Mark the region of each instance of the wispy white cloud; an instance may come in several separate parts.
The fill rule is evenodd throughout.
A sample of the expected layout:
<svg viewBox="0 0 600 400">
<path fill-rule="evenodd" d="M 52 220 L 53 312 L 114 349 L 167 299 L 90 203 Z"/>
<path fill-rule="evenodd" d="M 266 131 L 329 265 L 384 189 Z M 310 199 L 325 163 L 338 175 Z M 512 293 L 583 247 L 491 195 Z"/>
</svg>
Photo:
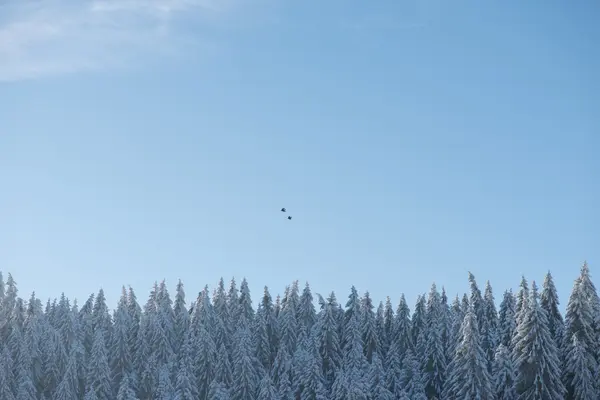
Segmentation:
<svg viewBox="0 0 600 400">
<path fill-rule="evenodd" d="M 235 5 L 236 0 L 8 0 L 0 9 L 0 81 L 13 81 L 80 71 L 132 66 L 147 56 L 157 56 L 174 55 L 187 46 L 198 44 L 197 39 L 178 29 L 177 18 L 199 19 L 204 22 L 215 21 L 230 12 Z"/>
</svg>

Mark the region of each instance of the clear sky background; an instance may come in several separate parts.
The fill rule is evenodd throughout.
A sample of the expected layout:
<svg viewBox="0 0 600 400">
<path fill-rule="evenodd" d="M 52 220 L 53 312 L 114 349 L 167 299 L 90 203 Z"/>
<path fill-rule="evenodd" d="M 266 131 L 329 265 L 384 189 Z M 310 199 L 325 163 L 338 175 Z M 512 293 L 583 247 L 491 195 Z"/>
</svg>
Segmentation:
<svg viewBox="0 0 600 400">
<path fill-rule="evenodd" d="M 165 278 L 172 293 L 180 277 L 191 300 L 206 283 L 213 289 L 219 278 L 248 278 L 255 302 L 267 284 L 274 297 L 296 278 L 324 295 L 333 289 L 344 304 L 352 284 L 378 301 L 390 295 L 395 306 L 404 291 L 412 309 L 417 295 L 428 291 L 432 282 L 445 286 L 450 296 L 468 290 L 467 271 L 472 271 L 482 287 L 489 278 L 499 301 L 505 289 L 518 286 L 522 273 L 541 284 L 547 270 L 553 272 L 563 307 L 583 261 L 587 259 L 594 277 L 600 277 L 600 51 L 600 6 L 597 1 L 398 0 L 390 1 L 306 0 L 226 0 L 34 1 L 10 0 L 0 7 L 0 271 L 12 273 L 24 298 L 34 289 L 41 298 L 58 297 L 62 291 L 81 302 L 103 286 L 111 307 L 116 305 L 122 284 L 132 285 L 143 303 L 154 281 Z M 280 208 L 285 206 L 294 219 L 288 222 Z"/>
</svg>

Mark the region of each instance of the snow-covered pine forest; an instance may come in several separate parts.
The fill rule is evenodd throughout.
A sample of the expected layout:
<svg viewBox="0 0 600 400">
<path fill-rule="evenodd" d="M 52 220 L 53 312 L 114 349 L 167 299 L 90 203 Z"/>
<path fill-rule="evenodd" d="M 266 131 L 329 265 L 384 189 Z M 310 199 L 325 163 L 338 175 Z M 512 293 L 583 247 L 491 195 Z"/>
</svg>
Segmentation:
<svg viewBox="0 0 600 400">
<path fill-rule="evenodd" d="M 541 285 L 522 279 L 518 292 L 504 291 L 497 309 L 491 284 L 479 285 L 473 275 L 469 274 L 470 292 L 450 299 L 435 283 L 411 308 L 401 293 L 393 294 L 399 302 L 394 306 L 390 297 L 376 305 L 368 293 L 359 294 L 353 286 L 344 300 L 333 293 L 324 298 L 311 292 L 309 285 L 290 284 L 281 297 L 274 298 L 266 286 L 255 311 L 246 279 L 226 285 L 222 279 L 213 293 L 206 288 L 191 302 L 187 299 L 181 281 L 171 296 L 164 282 L 155 284 L 145 304 L 141 305 L 133 288 L 124 288 L 114 313 L 110 313 L 102 289 L 80 306 L 63 295 L 45 304 L 33 294 L 27 301 L 18 296 L 16 280 L 8 273 L 6 283 L 0 278 L 0 400 L 134 400 L 205 400 L 319 400 L 456 399 L 507 400 L 600 399 L 599 374 L 600 300 L 585 263 L 571 292 L 564 317 L 559 312 L 559 299 L 550 273 Z"/>
</svg>

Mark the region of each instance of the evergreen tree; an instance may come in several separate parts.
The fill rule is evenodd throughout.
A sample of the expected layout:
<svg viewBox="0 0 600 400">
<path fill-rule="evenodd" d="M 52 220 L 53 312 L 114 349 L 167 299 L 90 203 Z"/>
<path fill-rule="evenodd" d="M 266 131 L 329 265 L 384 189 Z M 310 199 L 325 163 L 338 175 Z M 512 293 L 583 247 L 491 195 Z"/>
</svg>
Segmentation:
<svg viewBox="0 0 600 400">
<path fill-rule="evenodd" d="M 564 367 L 562 378 L 567 391 L 566 400 L 579 399 L 576 394 L 588 391 L 585 384 L 589 377 L 595 377 L 598 370 L 598 364 L 595 357 L 595 352 L 597 344 L 597 338 L 595 334 L 594 323 L 595 310 L 593 303 L 593 294 L 590 294 L 590 285 L 584 286 L 584 279 L 588 279 L 589 272 L 583 268 L 581 274 L 576 280 L 567 305 L 562 346 L 563 351 Z M 591 382 L 593 392 L 598 392 L 598 385 L 595 378 Z M 583 386 L 578 388 L 578 384 Z"/>
<path fill-rule="evenodd" d="M 498 325 L 499 339 L 499 343 L 504 345 L 507 349 L 512 350 L 512 337 L 516 330 L 516 300 L 510 289 L 504 292 L 502 301 L 499 308 L 499 320 Z"/>
<path fill-rule="evenodd" d="M 110 357 L 110 363 L 112 382 L 114 386 L 114 393 L 117 393 L 120 388 L 121 379 L 127 374 L 132 372 L 133 367 L 132 358 L 130 353 L 131 349 L 129 343 L 129 338 L 130 326 L 132 322 L 127 305 L 127 293 L 125 287 L 123 287 L 121 297 L 114 315 L 114 321 L 110 343 L 109 351 Z"/>
<path fill-rule="evenodd" d="M 520 399 L 539 399 L 558 400 L 564 398 L 565 389 L 560 379 L 560 365 L 556 345 L 549 333 L 546 312 L 540 307 L 537 285 L 533 282 L 529 299 L 524 303 L 520 311 L 516 334 L 514 342 L 513 358 L 517 368 L 516 389 Z"/>
<path fill-rule="evenodd" d="M 495 357 L 495 352 L 499 344 L 498 322 L 498 315 L 495 304 L 495 300 L 490 282 L 487 280 L 483 301 L 483 329 L 481 329 L 482 335 L 482 347 L 486 353 L 488 364 L 488 372 L 492 372 L 492 367 Z"/>
<path fill-rule="evenodd" d="M 372 300 L 368 291 L 367 291 L 361 301 L 361 309 L 360 314 L 362 320 L 361 325 L 362 342 L 364 347 L 364 351 L 366 358 L 369 363 L 372 361 L 373 356 L 378 350 L 379 346 L 376 325 L 376 317 L 374 311 L 373 312 L 374 306 Z"/>
<path fill-rule="evenodd" d="M 443 312 L 440 293 L 437 290 L 435 282 L 431 287 L 428 297 L 426 307 L 425 325 L 423 329 L 424 344 L 422 358 L 422 370 L 425 388 L 425 392 L 428 398 L 439 398 L 441 395 L 445 378 L 446 366 L 446 356 L 442 340 L 443 326 Z"/>
<path fill-rule="evenodd" d="M 88 371 L 87 376 L 88 388 L 93 387 L 98 400 L 110 400 L 112 397 L 112 382 L 110 374 L 110 370 L 102 326 L 104 325 L 99 325 L 95 331 L 90 360 L 88 364 Z"/>
<path fill-rule="evenodd" d="M 488 371 L 486 355 L 481 344 L 481 336 L 477 321 L 477 317 L 474 309 L 468 311 L 465 316 L 461 331 L 461 341 L 456 350 L 455 356 L 448 368 L 450 372 L 446 386 L 444 398 L 493 400 L 495 396 L 492 390 L 491 379 Z"/>
<path fill-rule="evenodd" d="M 493 368 L 494 386 L 494 390 L 497 400 L 510 400 L 517 399 L 517 395 L 515 383 L 516 375 L 516 370 L 508 349 L 504 344 L 500 344 L 496 352 Z"/>
<path fill-rule="evenodd" d="M 337 304 L 335 294 L 332 292 L 327 300 L 324 304 L 325 308 L 321 312 L 311 334 L 317 341 L 320 356 L 322 360 L 322 374 L 325 380 L 326 388 L 329 390 L 335 379 L 335 373 L 341 365 L 342 357 L 338 329 L 338 319 L 336 314 Z"/>
<path fill-rule="evenodd" d="M 559 310 L 559 300 L 557 291 L 551 274 L 549 271 L 545 277 L 543 284 L 543 289 L 540 298 L 540 305 L 546 312 L 548 319 L 548 326 L 551 336 L 556 342 L 558 347 L 561 347 L 562 343 L 562 335 L 564 323 L 563 318 Z"/>
<path fill-rule="evenodd" d="M 402 363 L 402 371 L 400 379 L 401 388 L 408 396 L 412 400 L 427 400 L 427 397 L 425 393 L 424 380 L 421 372 L 420 363 L 417 355 L 409 348 L 405 354 Z"/>
<path fill-rule="evenodd" d="M 280 400 L 280 398 L 274 387 L 269 375 L 264 375 L 259 385 L 258 391 L 258 395 L 257 399 L 264 400 Z"/>
<path fill-rule="evenodd" d="M 131 385 L 131 378 L 127 374 L 122 377 L 116 399 L 119 400 L 138 400 L 134 391 Z"/>
<path fill-rule="evenodd" d="M 310 287 L 307 281 L 304 288 L 301 296 L 297 314 L 298 318 L 299 325 L 304 328 L 307 334 L 311 333 L 312 328 L 316 322 L 317 318 L 316 312 Z"/>
<path fill-rule="evenodd" d="M 250 338 L 250 334 L 248 330 L 242 326 L 237 334 L 237 348 L 234 366 L 234 373 L 235 379 L 233 383 L 231 394 L 232 400 L 254 400 L 257 392 L 258 375 L 254 367 L 254 363 L 251 355 Z"/>
<path fill-rule="evenodd" d="M 425 295 L 419 295 L 417 301 L 415 305 L 415 310 L 412 317 L 411 324 L 411 341 L 414 345 L 417 352 L 420 352 L 424 351 L 424 339 L 423 334 L 424 328 L 426 324 L 426 304 Z"/>
<path fill-rule="evenodd" d="M 160 367 L 159 371 L 158 382 L 158 386 L 155 392 L 154 398 L 157 400 L 172 400 L 174 396 L 175 392 L 170 378 L 171 374 L 168 364 L 165 364 Z"/>
<path fill-rule="evenodd" d="M 192 358 L 193 350 L 193 337 L 191 332 L 187 332 L 178 356 L 178 368 L 176 374 L 174 391 L 175 389 L 175 400 L 193 400 L 198 399 L 198 392 L 194 374 L 194 366 Z M 224 360 L 228 362 L 228 358 L 226 356 Z"/>
</svg>

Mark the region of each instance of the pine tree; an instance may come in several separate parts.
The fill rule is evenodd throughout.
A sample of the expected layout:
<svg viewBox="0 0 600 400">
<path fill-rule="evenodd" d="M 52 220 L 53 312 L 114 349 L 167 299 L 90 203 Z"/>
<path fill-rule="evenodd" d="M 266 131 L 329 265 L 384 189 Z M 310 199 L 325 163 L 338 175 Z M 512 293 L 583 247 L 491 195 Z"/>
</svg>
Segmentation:
<svg viewBox="0 0 600 400">
<path fill-rule="evenodd" d="M 455 356 L 448 368 L 450 372 L 446 386 L 444 398 L 450 398 L 490 400 L 494 399 L 491 383 L 491 379 L 488 371 L 486 355 L 481 344 L 481 334 L 478 325 L 477 317 L 473 308 L 466 313 L 461 330 L 461 341 L 456 350 Z"/>
<path fill-rule="evenodd" d="M 422 363 L 422 370 L 425 387 L 425 391 L 428 398 L 439 398 L 442 393 L 446 370 L 446 355 L 442 340 L 443 326 L 443 313 L 440 294 L 437 290 L 435 282 L 431 287 L 426 306 L 425 326 L 423 327 L 424 343 Z"/>
<path fill-rule="evenodd" d="M 279 396 L 273 385 L 273 383 L 268 375 L 264 375 L 259 385 L 258 391 L 258 395 L 257 399 L 264 400 L 280 400 Z"/>
<path fill-rule="evenodd" d="M 516 300 L 510 289 L 504 292 L 502 301 L 499 308 L 499 320 L 498 325 L 499 339 L 499 343 L 504 345 L 510 352 L 512 349 L 512 337 L 516 330 Z"/>
<path fill-rule="evenodd" d="M 199 329 L 195 342 L 195 375 L 198 381 L 196 381 L 199 397 L 202 400 L 206 399 L 208 395 L 210 385 L 213 380 L 215 375 L 216 355 L 216 347 L 211 337 L 202 324 L 196 329 Z"/>
<path fill-rule="evenodd" d="M 310 287 L 307 281 L 300 297 L 300 302 L 298 306 L 298 310 L 297 314 L 299 325 L 304 328 L 307 334 L 311 333 L 312 328 L 316 322 L 317 318 L 316 312 Z"/>
<path fill-rule="evenodd" d="M 425 393 L 424 380 L 421 371 L 419 359 L 410 347 L 405 354 L 402 363 L 402 371 L 400 380 L 401 388 L 408 396 L 412 400 L 427 400 L 427 397 Z"/>
<path fill-rule="evenodd" d="M 374 311 L 373 312 L 374 306 L 372 300 L 368 291 L 367 291 L 361 301 L 361 327 L 362 341 L 367 362 L 371 363 L 374 354 L 378 351 L 379 346 L 376 325 L 376 317 Z"/>
<path fill-rule="evenodd" d="M 174 396 L 175 392 L 170 378 L 171 374 L 168 364 L 165 364 L 160 367 L 159 372 L 158 381 L 158 385 L 154 398 L 157 400 L 172 400 Z"/>
<path fill-rule="evenodd" d="M 321 312 L 311 334 L 316 339 L 320 356 L 322 360 L 322 374 L 325 380 L 326 388 L 329 390 L 335 379 L 335 372 L 340 368 L 342 359 L 342 352 L 340 346 L 340 342 L 338 330 L 337 305 L 335 294 L 332 292 L 326 302 L 323 301 L 325 308 Z"/>
<path fill-rule="evenodd" d="M 412 340 L 412 322 L 410 316 L 410 310 L 406 301 L 404 294 L 402 294 L 400 299 L 395 318 L 394 325 L 394 338 L 391 342 L 391 346 L 395 346 L 398 353 L 398 357 L 403 358 L 407 350 L 413 348 L 415 343 Z"/>
<path fill-rule="evenodd" d="M 191 332 L 187 332 L 179 352 L 178 359 L 178 367 L 175 380 L 175 400 L 194 400 L 198 398 L 198 392 L 194 374 L 194 367 L 192 358 L 193 350 L 193 337 Z M 227 362 L 229 358 L 225 357 Z"/>
<path fill-rule="evenodd" d="M 395 398 L 393 393 L 387 388 L 386 381 L 386 374 L 381 360 L 377 354 L 375 354 L 372 361 L 369 372 L 369 388 L 368 393 L 371 399 L 380 400 L 394 400 Z"/>
<path fill-rule="evenodd" d="M 215 381 L 213 381 L 210 386 L 209 393 L 209 398 L 212 400 L 230 400 L 234 398 L 230 395 L 230 391 L 222 383 Z"/>
<path fill-rule="evenodd" d="M 114 321 L 110 343 L 109 351 L 110 357 L 110 363 L 112 382 L 114 386 L 114 393 L 117 393 L 120 388 L 120 382 L 124 375 L 132 372 L 133 367 L 132 358 L 130 353 L 129 336 L 130 326 L 132 322 L 127 305 L 127 293 L 125 287 L 123 287 L 121 297 L 114 315 Z"/>
<path fill-rule="evenodd" d="M 173 308 L 174 320 L 174 333 L 175 339 L 173 345 L 173 352 L 178 355 L 181 347 L 186 339 L 187 334 L 190 324 L 190 317 L 186 305 L 185 292 L 183 282 L 179 279 L 176 289 L 175 299 Z"/>
<path fill-rule="evenodd" d="M 567 391 L 566 400 L 579 399 L 576 393 L 585 392 L 584 387 L 576 387 L 586 382 L 589 376 L 595 377 L 598 370 L 598 364 L 594 356 L 597 343 L 594 326 L 594 317 L 596 312 L 593 302 L 593 293 L 590 293 L 592 286 L 588 283 L 584 283 L 584 279 L 589 281 L 589 272 L 586 268 L 582 268 L 581 275 L 576 279 L 567 305 L 562 346 L 564 363 L 563 381 Z M 599 389 L 597 383 L 594 378 L 591 383 L 593 386 L 591 390 L 597 393 Z"/>
<path fill-rule="evenodd" d="M 536 284 L 533 281 L 529 298 L 520 311 L 516 334 L 514 342 L 513 358 L 517 367 L 516 389 L 520 399 L 540 399 L 557 400 L 564 399 L 565 389 L 560 379 L 560 365 L 556 345 L 549 332 L 546 312 L 539 306 L 539 298 Z"/>
<path fill-rule="evenodd" d="M 88 364 L 88 371 L 87 376 L 88 388 L 93 387 L 98 400 L 110 400 L 112 397 L 112 392 L 110 371 L 102 326 L 98 324 L 98 328 L 95 330 L 90 361 Z"/>
<path fill-rule="evenodd" d="M 252 306 L 252 302 L 251 298 L 250 291 L 246 278 L 243 278 L 240 289 L 239 305 L 238 312 L 239 312 L 238 317 L 237 324 L 246 326 L 250 329 L 253 325 L 254 319 L 254 311 Z"/>
<path fill-rule="evenodd" d="M 516 375 L 516 370 L 508 349 L 504 344 L 500 344 L 495 354 L 495 359 L 493 367 L 494 386 L 494 390 L 497 400 L 512 400 L 517 399 L 517 395 L 515 383 Z"/>
<path fill-rule="evenodd" d="M 5 345 L 1 352 L 0 361 L 0 399 L 11 400 L 15 400 L 15 397 L 13 393 L 12 387 L 15 382 L 14 372 L 13 368 L 13 360 L 9 350 Z M 0 288 L 4 282 L 1 281 L 2 277 L 0 273 Z M 0 293 L 0 295 L 3 295 L 3 287 Z"/>
<path fill-rule="evenodd" d="M 231 394 L 232 400 L 254 400 L 257 392 L 257 388 L 258 376 L 255 369 L 251 354 L 250 334 L 248 330 L 242 326 L 237 334 L 237 350 L 234 358 L 235 362 L 234 367 L 234 374 L 236 378 L 233 383 Z"/>
<path fill-rule="evenodd" d="M 131 385 L 131 378 L 127 374 L 122 377 L 117 395 L 117 400 L 138 400 L 133 389 Z"/>
<path fill-rule="evenodd" d="M 498 323 L 498 315 L 495 304 L 495 301 L 491 285 L 489 281 L 487 281 L 483 301 L 483 329 L 481 329 L 482 333 L 482 347 L 486 353 L 488 364 L 488 372 L 492 372 L 492 367 L 495 357 L 495 352 L 499 344 Z"/>
<path fill-rule="evenodd" d="M 230 388 L 233 382 L 233 368 L 230 362 L 227 350 L 224 344 L 221 344 L 218 350 L 218 354 L 215 369 L 215 375 L 214 379 L 218 382 L 223 384 L 226 388 Z"/>
<path fill-rule="evenodd" d="M 577 334 L 572 335 L 572 342 L 568 348 L 568 352 L 565 355 L 565 370 L 570 373 L 570 379 L 568 382 L 570 391 L 567 398 L 570 399 L 591 399 L 597 397 L 597 388 L 598 384 L 594 378 L 593 372 L 590 366 L 594 364 L 593 355 L 579 339 Z"/>
<path fill-rule="evenodd" d="M 559 303 L 558 294 L 551 273 L 548 271 L 543 283 L 543 289 L 540 298 L 540 305 L 545 310 L 548 317 L 548 326 L 551 336 L 555 341 L 558 347 L 562 347 L 562 335 L 564 324 L 563 318 L 559 310 Z"/>
<path fill-rule="evenodd" d="M 417 352 L 421 352 L 424 351 L 424 339 L 423 334 L 424 328 L 426 324 L 426 304 L 425 295 L 419 295 L 417 301 L 415 305 L 415 310 L 412 317 L 411 322 L 411 341 L 414 345 Z"/>
</svg>

